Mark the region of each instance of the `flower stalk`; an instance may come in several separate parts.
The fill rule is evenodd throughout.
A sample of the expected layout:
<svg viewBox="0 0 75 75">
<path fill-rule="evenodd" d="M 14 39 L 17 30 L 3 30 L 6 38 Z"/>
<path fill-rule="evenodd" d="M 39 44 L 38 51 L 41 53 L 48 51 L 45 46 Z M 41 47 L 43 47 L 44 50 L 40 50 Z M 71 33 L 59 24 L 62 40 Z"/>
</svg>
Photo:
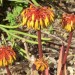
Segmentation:
<svg viewBox="0 0 75 75">
<path fill-rule="evenodd" d="M 63 43 L 60 49 L 59 57 L 58 61 L 57 74 L 58 75 L 59 75 L 62 67 L 63 58 L 65 51 Z"/>
<path fill-rule="evenodd" d="M 8 67 L 9 66 L 5 66 L 5 67 L 7 71 L 7 75 L 11 75 L 11 73 Z"/>
<path fill-rule="evenodd" d="M 37 31 L 38 39 L 38 44 L 39 54 L 39 58 L 43 58 L 43 53 L 42 48 L 41 37 L 41 30 L 39 30 Z"/>
<path fill-rule="evenodd" d="M 43 59 L 43 53 L 42 49 L 41 36 L 41 30 L 37 30 L 38 42 L 38 47 L 39 51 L 38 49 L 39 54 L 39 58 L 42 59 Z M 43 70 L 41 73 L 41 75 L 44 75 L 45 74 Z"/>
<path fill-rule="evenodd" d="M 63 75 L 64 68 L 66 64 L 67 58 L 67 57 L 69 50 L 72 38 L 73 32 L 72 30 L 69 34 L 68 43 L 64 56 L 62 64 L 62 69 L 61 67 L 60 75 Z"/>
<path fill-rule="evenodd" d="M 68 44 L 66 50 L 64 57 L 63 61 L 64 59 L 63 64 L 67 63 L 66 62 L 66 61 L 69 50 L 72 38 L 73 32 L 72 30 L 69 34 Z"/>
</svg>

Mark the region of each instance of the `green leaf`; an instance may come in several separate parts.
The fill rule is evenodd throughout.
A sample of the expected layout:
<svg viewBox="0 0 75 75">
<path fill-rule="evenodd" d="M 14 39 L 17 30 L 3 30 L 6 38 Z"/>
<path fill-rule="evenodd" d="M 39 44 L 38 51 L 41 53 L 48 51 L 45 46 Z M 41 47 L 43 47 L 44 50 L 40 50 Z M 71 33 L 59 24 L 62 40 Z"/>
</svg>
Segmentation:
<svg viewBox="0 0 75 75">
<path fill-rule="evenodd" d="M 13 9 L 13 13 L 14 17 L 17 17 L 21 12 L 23 8 L 24 7 L 17 6 Z"/>
<path fill-rule="evenodd" d="M 26 36 L 28 36 L 32 38 L 37 38 L 35 39 L 39 38 L 35 35 L 30 34 L 20 31 L 14 30 L 16 31 L 12 30 L 10 30 L 8 31 L 13 33 L 17 34 L 15 33 L 20 34 Z M 43 37 L 45 38 L 40 38 L 45 41 L 50 41 L 51 39 L 52 38 L 47 38 Z"/>
<path fill-rule="evenodd" d="M 0 7 L 3 3 L 3 0 L 0 0 Z"/>
<path fill-rule="evenodd" d="M 16 23 L 16 19 L 20 14 L 23 8 L 24 7 L 18 6 L 14 7 L 15 8 L 11 11 L 13 12 L 7 12 L 7 14 L 6 21 L 7 19 L 10 25 L 15 25 Z"/>
<path fill-rule="evenodd" d="M 52 33 L 53 33 L 54 30 L 52 24 L 49 28 L 49 32 Z"/>
<path fill-rule="evenodd" d="M 28 0 L 10 0 L 8 1 L 13 1 L 17 2 L 24 3 L 28 4 Z"/>
</svg>

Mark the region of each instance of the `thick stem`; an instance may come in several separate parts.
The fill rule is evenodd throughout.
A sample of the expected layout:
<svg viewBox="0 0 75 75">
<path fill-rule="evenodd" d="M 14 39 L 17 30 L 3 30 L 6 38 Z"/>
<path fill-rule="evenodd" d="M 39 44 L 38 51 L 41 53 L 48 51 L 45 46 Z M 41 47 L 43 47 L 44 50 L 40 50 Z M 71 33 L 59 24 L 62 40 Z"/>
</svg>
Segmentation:
<svg viewBox="0 0 75 75">
<path fill-rule="evenodd" d="M 72 30 L 69 34 L 68 44 L 64 55 L 63 61 L 62 65 L 63 64 L 61 69 L 60 74 L 61 75 L 63 74 L 64 67 L 66 63 L 67 59 L 67 57 L 69 50 L 72 38 L 73 32 Z"/>
<path fill-rule="evenodd" d="M 49 69 L 48 67 L 45 71 L 45 75 L 51 75 L 49 73 Z"/>
<path fill-rule="evenodd" d="M 64 57 L 63 62 L 64 65 L 66 62 L 67 57 L 69 50 L 72 38 L 73 32 L 73 31 L 69 33 L 68 45 L 67 46 Z"/>
<path fill-rule="evenodd" d="M 39 58 L 43 58 L 43 53 L 42 48 L 41 37 L 41 30 L 39 30 L 37 31 L 38 41 L 38 47 L 39 51 L 38 49 L 39 54 Z M 41 73 L 40 75 L 44 75 L 44 71 L 42 72 Z"/>
<path fill-rule="evenodd" d="M 41 37 L 41 30 L 39 30 L 37 31 L 38 39 L 38 44 L 39 54 L 39 58 L 43 58 L 43 53 L 42 48 Z"/>
<path fill-rule="evenodd" d="M 7 75 L 11 75 L 11 73 L 8 67 L 9 66 L 5 66 L 5 67 L 7 71 Z"/>
<path fill-rule="evenodd" d="M 61 45 L 59 56 L 57 69 L 57 75 L 60 75 L 60 72 L 62 67 L 63 57 L 65 52 L 64 45 L 63 43 L 62 46 Z"/>
</svg>

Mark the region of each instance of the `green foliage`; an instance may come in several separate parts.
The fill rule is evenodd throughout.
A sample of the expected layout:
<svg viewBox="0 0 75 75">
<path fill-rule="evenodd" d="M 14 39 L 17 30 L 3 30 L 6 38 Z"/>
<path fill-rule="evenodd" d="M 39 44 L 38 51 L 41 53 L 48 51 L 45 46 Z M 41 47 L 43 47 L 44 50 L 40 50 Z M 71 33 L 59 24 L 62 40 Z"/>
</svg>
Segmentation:
<svg viewBox="0 0 75 75">
<path fill-rule="evenodd" d="M 27 7 L 28 3 L 28 1 L 26 0 L 8 0 L 12 2 L 10 3 L 13 7 L 13 9 L 9 8 L 13 11 L 7 11 L 6 21 L 7 19 L 10 25 L 14 25 L 18 24 L 17 21 L 18 20 L 19 20 L 19 17 L 21 12 L 23 8 L 23 7 Z M 20 22 L 21 21 L 19 21 L 19 22 Z"/>
<path fill-rule="evenodd" d="M 3 1 L 4 0 L 0 0 L 0 7 L 2 5 Z"/>
<path fill-rule="evenodd" d="M 26 50 L 25 50 L 15 43 L 14 47 L 16 48 L 18 52 L 23 58 L 28 59 L 29 59 L 29 55 Z"/>
<path fill-rule="evenodd" d="M 50 34 L 54 32 L 54 29 L 52 25 L 49 27 L 49 30 Z"/>
<path fill-rule="evenodd" d="M 33 5 L 40 6 L 37 2 L 37 0 L 33 0 L 31 1 L 35 4 Z"/>
<path fill-rule="evenodd" d="M 3 30 L 4 32 L 6 32 L 7 35 L 9 36 L 7 38 L 8 40 L 12 40 L 13 37 L 14 39 L 20 39 L 20 40 L 23 40 L 24 39 L 27 42 L 32 44 L 38 44 L 38 42 L 37 41 L 34 41 L 26 38 L 24 38 L 24 36 L 27 36 L 32 38 L 37 39 L 37 36 L 20 31 L 17 31 L 17 30 L 11 30 L 15 28 L 18 28 L 20 25 L 17 26 L 14 26 L 12 27 L 12 26 L 3 26 L 3 25 L 0 25 L 0 29 Z M 45 44 L 45 42 L 44 41 L 49 41 L 49 40 L 52 40 L 50 38 L 42 38 L 43 41 L 42 44 Z M 9 28 L 9 30 L 6 29 L 8 27 Z M 11 29 L 11 28 L 13 28 Z M 15 41 L 14 42 L 15 42 Z"/>
<path fill-rule="evenodd" d="M 9 12 L 8 10 L 6 19 L 6 21 L 7 19 L 10 24 L 11 25 L 16 25 L 17 23 L 16 24 L 16 19 L 19 15 L 21 12 L 23 8 L 24 7 L 19 6 L 15 6 L 17 7 L 13 7 L 15 8 L 11 11 L 13 12 Z"/>
<path fill-rule="evenodd" d="M 30 0 L 10 0 L 8 1 L 13 1 L 23 3 L 28 4 L 28 1 Z"/>
</svg>

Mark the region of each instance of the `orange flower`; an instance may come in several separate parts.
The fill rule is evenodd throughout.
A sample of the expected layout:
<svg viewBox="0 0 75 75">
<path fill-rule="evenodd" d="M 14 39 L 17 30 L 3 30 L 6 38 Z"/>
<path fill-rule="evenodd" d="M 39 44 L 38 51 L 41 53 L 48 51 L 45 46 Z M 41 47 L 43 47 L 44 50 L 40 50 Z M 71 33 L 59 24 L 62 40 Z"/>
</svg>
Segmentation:
<svg viewBox="0 0 75 75">
<path fill-rule="evenodd" d="M 62 20 L 62 24 L 63 28 L 67 30 L 69 32 L 75 29 L 75 15 L 73 14 L 63 14 Z"/>
<path fill-rule="evenodd" d="M 38 59 L 34 62 L 35 67 L 36 65 L 36 70 L 43 71 L 48 68 L 48 63 L 44 60 L 40 58 Z"/>
<path fill-rule="evenodd" d="M 12 48 L 9 46 L 3 46 L 1 47 L 0 48 L 0 66 L 6 66 L 13 63 L 13 59 L 14 61 L 16 59 L 16 55 Z"/>
<path fill-rule="evenodd" d="M 46 27 L 51 24 L 52 21 L 54 21 L 54 14 L 51 8 L 47 7 L 35 7 L 31 5 L 29 8 L 24 9 L 22 13 L 21 14 L 21 15 L 23 19 L 22 25 L 23 23 L 23 25 L 27 25 L 28 28 L 32 28 L 36 30 L 38 30 L 42 28 Z"/>
</svg>

